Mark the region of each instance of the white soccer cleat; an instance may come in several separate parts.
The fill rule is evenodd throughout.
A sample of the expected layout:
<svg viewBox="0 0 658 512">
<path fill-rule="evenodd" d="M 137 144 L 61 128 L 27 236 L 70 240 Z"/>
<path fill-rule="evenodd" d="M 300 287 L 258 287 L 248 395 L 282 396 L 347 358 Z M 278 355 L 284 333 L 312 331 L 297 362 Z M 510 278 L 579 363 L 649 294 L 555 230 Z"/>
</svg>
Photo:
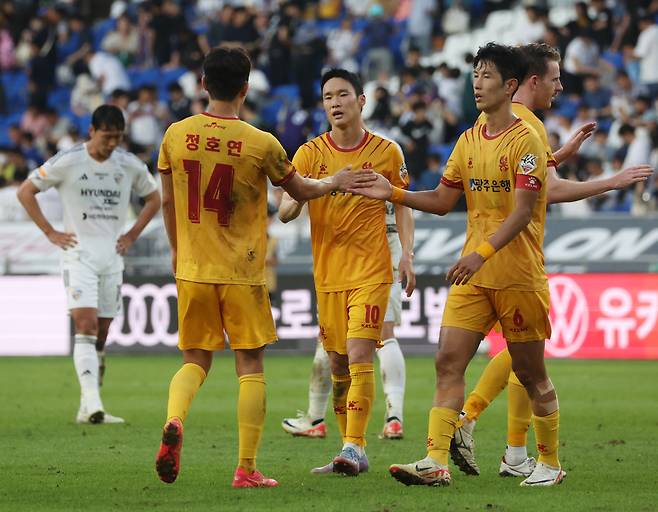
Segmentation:
<svg viewBox="0 0 658 512">
<path fill-rule="evenodd" d="M 413 485 L 442 486 L 447 486 L 451 484 L 451 476 L 447 466 L 442 466 L 435 461 L 431 457 L 427 457 L 414 463 L 408 464 L 394 464 L 389 467 L 389 472 L 393 478 L 408 486 Z"/>
<path fill-rule="evenodd" d="M 498 473 L 502 477 L 524 477 L 526 478 L 530 476 L 536 467 L 536 460 L 532 457 L 527 458 L 519 464 L 515 465 L 508 464 L 503 456 Z"/>
<path fill-rule="evenodd" d="M 463 473 L 470 475 L 480 475 L 480 469 L 475 460 L 474 451 L 474 440 L 472 434 L 463 426 L 456 429 L 450 445 L 450 453 L 453 461 Z"/>
<path fill-rule="evenodd" d="M 297 436 L 322 438 L 326 437 L 326 425 L 323 418 L 312 421 L 308 415 L 302 411 L 298 411 L 297 418 L 287 418 L 282 421 L 282 428 L 287 432 L 294 436 Z"/>
<path fill-rule="evenodd" d="M 553 467 L 541 462 L 539 462 L 530 476 L 520 483 L 521 486 L 551 486 L 560 484 L 566 476 L 566 472 L 559 467 Z"/>
<path fill-rule="evenodd" d="M 81 407 L 78 412 L 76 418 L 76 423 L 81 424 L 120 424 L 125 423 L 125 419 L 114 416 L 107 413 L 101 409 L 90 413 L 85 407 Z"/>
</svg>

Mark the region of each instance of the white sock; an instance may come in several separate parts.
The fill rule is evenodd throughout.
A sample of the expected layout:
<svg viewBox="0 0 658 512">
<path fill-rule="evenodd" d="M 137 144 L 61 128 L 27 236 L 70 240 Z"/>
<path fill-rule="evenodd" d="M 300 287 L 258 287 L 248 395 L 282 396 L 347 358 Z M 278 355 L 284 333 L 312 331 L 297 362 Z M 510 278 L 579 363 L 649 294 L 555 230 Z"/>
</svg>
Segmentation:
<svg viewBox="0 0 658 512">
<path fill-rule="evenodd" d="M 380 370 L 386 402 L 386 419 L 393 417 L 397 417 L 401 422 L 403 419 L 403 410 L 406 374 L 404 357 L 397 340 L 394 337 L 383 341 L 383 347 L 377 350 L 377 354 L 380 362 Z"/>
<path fill-rule="evenodd" d="M 81 404 L 85 404 L 89 412 L 95 412 L 99 410 L 103 410 L 103 406 L 100 397 L 98 381 L 99 361 L 95 346 L 96 342 L 96 336 L 84 335 L 76 334 L 74 338 L 75 342 L 73 352 L 74 365 L 80 385 L 81 391 Z"/>
<path fill-rule="evenodd" d="M 350 447 L 354 449 L 361 458 L 365 453 L 365 448 L 361 446 L 354 443 L 348 442 L 347 442 L 343 444 L 343 449 Z"/>
<path fill-rule="evenodd" d="M 321 343 L 318 343 L 316 349 L 313 361 L 312 371 L 309 384 L 309 397 L 308 416 L 312 422 L 325 417 L 327 406 L 332 390 L 332 385 L 331 374 L 328 355 L 324 349 Z"/>
<path fill-rule="evenodd" d="M 510 465 L 516 465 L 520 464 L 525 461 L 528 457 L 527 450 L 527 446 L 512 446 L 508 445 L 506 449 L 505 456 L 505 462 Z"/>
</svg>

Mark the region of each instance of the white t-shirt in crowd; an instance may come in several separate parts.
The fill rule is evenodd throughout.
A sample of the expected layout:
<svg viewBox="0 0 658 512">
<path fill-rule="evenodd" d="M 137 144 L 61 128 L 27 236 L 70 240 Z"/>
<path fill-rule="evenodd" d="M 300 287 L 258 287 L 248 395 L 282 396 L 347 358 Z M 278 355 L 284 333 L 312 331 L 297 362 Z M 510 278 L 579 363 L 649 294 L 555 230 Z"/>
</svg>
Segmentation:
<svg viewBox="0 0 658 512">
<path fill-rule="evenodd" d="M 88 65 L 90 73 L 95 80 L 103 80 L 101 85 L 103 94 L 107 96 L 117 89 L 131 90 L 131 83 L 123 65 L 115 56 L 105 52 L 97 52 L 90 60 Z"/>
<path fill-rule="evenodd" d="M 658 25 L 655 24 L 642 31 L 639 35 L 637 43 L 634 52 L 635 57 L 640 58 L 640 80 L 642 84 L 654 84 L 658 83 Z"/>
</svg>

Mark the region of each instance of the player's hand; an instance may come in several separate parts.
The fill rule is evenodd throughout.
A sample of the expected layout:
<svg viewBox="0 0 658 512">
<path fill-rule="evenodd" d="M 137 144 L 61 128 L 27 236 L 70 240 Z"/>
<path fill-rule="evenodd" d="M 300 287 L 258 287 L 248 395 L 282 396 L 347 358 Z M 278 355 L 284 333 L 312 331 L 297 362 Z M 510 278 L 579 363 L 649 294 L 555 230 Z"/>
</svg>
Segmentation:
<svg viewBox="0 0 658 512">
<path fill-rule="evenodd" d="M 405 292 L 408 298 L 412 295 L 416 285 L 416 277 L 413 265 L 413 258 L 411 254 L 407 252 L 402 254 L 399 264 L 399 281 L 405 285 Z"/>
<path fill-rule="evenodd" d="M 77 244 L 77 240 L 74 233 L 64 232 L 54 230 L 47 234 L 48 240 L 55 245 L 65 250 L 72 248 Z"/>
<path fill-rule="evenodd" d="M 450 268 L 447 274 L 447 278 L 449 282 L 456 285 L 467 284 L 471 277 L 481 268 L 485 261 L 481 255 L 475 252 L 469 254 L 460 258 L 454 266 Z"/>
<path fill-rule="evenodd" d="M 581 126 L 570 138 L 561 149 L 566 154 L 562 155 L 562 160 L 565 160 L 577 153 L 584 141 L 591 137 L 597 125 L 595 122 L 590 122 Z"/>
<path fill-rule="evenodd" d="M 375 199 L 387 200 L 390 198 L 392 190 L 392 186 L 388 180 L 382 175 L 377 173 L 373 173 L 374 178 L 367 182 L 358 184 L 348 190 L 348 192 Z"/>
<path fill-rule="evenodd" d="M 610 178 L 612 190 L 625 188 L 638 182 L 646 181 L 653 174 L 654 169 L 648 165 L 641 165 L 627 168 L 619 172 Z"/>
<path fill-rule="evenodd" d="M 351 189 L 360 186 L 366 185 L 376 179 L 376 173 L 370 169 L 351 171 L 352 167 L 353 166 L 349 165 L 337 172 L 332 178 L 332 184 L 334 189 L 343 192 L 347 192 Z"/>
<path fill-rule="evenodd" d="M 116 248 L 117 253 L 123 256 L 133 244 L 135 240 L 135 238 L 128 234 L 123 234 L 125 235 L 120 236 L 117 241 Z"/>
</svg>

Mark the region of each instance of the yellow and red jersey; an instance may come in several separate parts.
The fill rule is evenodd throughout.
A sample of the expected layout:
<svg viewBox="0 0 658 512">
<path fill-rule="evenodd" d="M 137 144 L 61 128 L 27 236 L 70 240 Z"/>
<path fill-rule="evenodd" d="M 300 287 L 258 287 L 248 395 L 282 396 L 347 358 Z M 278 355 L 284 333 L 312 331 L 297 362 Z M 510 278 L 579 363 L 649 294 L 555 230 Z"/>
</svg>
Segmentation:
<svg viewBox="0 0 658 512">
<path fill-rule="evenodd" d="M 523 104 L 519 102 L 512 102 L 512 110 L 515 115 L 530 125 L 536 132 L 545 148 L 547 163 L 547 167 L 558 167 L 550 145 L 546 129 L 542 121 L 535 115 L 533 111 Z M 482 112 L 476 121 L 476 125 L 481 125 L 486 123 L 486 114 Z"/>
<path fill-rule="evenodd" d="M 479 245 L 493 235 L 515 208 L 515 188 L 537 191 L 539 195 L 530 222 L 519 235 L 484 263 L 483 267 L 471 278 L 470 284 L 493 289 L 538 290 L 546 288 L 547 284 L 543 259 L 543 245 L 547 188 L 546 151 L 541 139 L 532 127 L 521 119 L 517 119 L 509 128 L 492 138 L 486 131 L 486 124 L 477 124 L 461 135 L 447 163 L 442 180 L 442 185 L 463 189 L 466 197 L 468 211 L 466 240 L 462 254 L 473 252 Z"/>
<path fill-rule="evenodd" d="M 317 292 L 328 292 L 352 289 L 374 284 L 392 282 L 392 273 L 390 255 L 386 232 L 385 216 L 386 212 L 385 202 L 345 193 L 335 192 L 310 201 L 309 206 L 315 284 Z M 386 177 L 393 185 L 404 188 L 408 186 L 407 171 L 401 150 L 394 142 L 369 132 L 365 133 L 361 142 L 353 149 L 341 149 L 336 145 L 328 132 L 307 142 L 296 153 L 293 159 L 294 168 L 300 173 L 318 179 L 334 175 L 348 165 L 352 165 L 353 170 L 372 169 Z"/>
<path fill-rule="evenodd" d="M 265 284 L 265 270 L 267 214 L 267 178 L 275 185 L 281 185 L 294 176 L 294 170 L 279 142 L 270 134 L 259 130 L 236 118 L 222 118 L 206 113 L 192 116 L 171 125 L 165 134 L 160 150 L 158 165 L 160 173 L 172 173 L 176 216 L 177 246 L 177 279 L 206 283 L 244 284 L 253 285 Z"/>
</svg>

